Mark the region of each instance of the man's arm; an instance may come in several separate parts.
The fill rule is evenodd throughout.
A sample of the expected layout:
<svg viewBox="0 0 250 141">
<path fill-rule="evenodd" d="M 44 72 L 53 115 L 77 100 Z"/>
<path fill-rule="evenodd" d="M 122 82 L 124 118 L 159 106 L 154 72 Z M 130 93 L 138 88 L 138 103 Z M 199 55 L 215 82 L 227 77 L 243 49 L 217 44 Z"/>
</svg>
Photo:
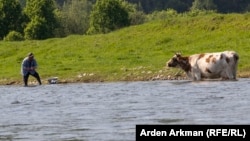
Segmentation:
<svg viewBox="0 0 250 141">
<path fill-rule="evenodd" d="M 32 65 L 30 69 L 30 70 L 34 70 L 37 69 L 37 63 L 35 59 L 34 59 L 32 63 Z"/>
</svg>

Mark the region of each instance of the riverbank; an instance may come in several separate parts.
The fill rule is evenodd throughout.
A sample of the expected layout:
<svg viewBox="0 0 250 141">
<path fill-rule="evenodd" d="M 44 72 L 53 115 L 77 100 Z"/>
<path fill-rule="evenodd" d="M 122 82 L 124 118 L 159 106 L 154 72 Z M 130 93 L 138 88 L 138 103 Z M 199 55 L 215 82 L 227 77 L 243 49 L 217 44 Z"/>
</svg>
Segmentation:
<svg viewBox="0 0 250 141">
<path fill-rule="evenodd" d="M 78 78 L 66 78 L 68 79 L 62 78 L 56 78 L 56 80 L 54 77 L 42 79 L 42 81 L 43 85 L 52 84 L 62 84 L 81 83 L 88 83 L 107 82 L 118 82 L 125 81 L 129 82 L 136 81 L 148 81 L 167 80 L 188 80 L 188 79 L 184 73 L 178 73 L 174 75 L 166 75 L 166 76 L 161 74 L 155 75 L 150 75 L 140 76 L 126 77 L 126 79 L 118 80 L 119 79 L 115 80 L 112 81 L 103 79 L 99 79 L 96 77 L 88 77 L 87 79 L 79 76 Z M 23 85 L 23 83 L 20 77 L 20 80 L 1 80 L 0 83 L 1 81 L 0 85 Z M 239 72 L 237 78 L 250 78 L 250 73 L 248 72 L 241 72 L 240 74 Z M 36 85 L 37 83 L 37 82 L 31 75 L 31 77 L 29 81 L 29 85 Z M 51 79 L 55 79 L 55 81 L 54 82 L 52 81 L 51 83 Z"/>
<path fill-rule="evenodd" d="M 195 15 L 179 14 L 148 22 L 141 25 L 132 26 L 106 34 L 90 35 L 73 35 L 63 38 L 55 38 L 44 40 L 29 40 L 17 42 L 12 42 L 0 41 L 0 84 L 5 85 L 18 85 L 22 84 L 22 79 L 20 73 L 20 66 L 24 58 L 29 52 L 33 52 L 38 64 L 38 71 L 44 84 L 48 84 L 47 80 L 52 77 L 58 77 L 58 82 L 63 83 L 73 83 L 82 82 L 86 83 L 97 82 L 136 81 L 166 80 L 179 79 L 185 79 L 184 73 L 177 69 L 170 69 L 166 68 L 166 62 L 177 52 L 181 52 L 183 56 L 187 56 L 198 53 L 215 52 L 229 50 L 234 50 L 239 54 L 238 77 L 241 78 L 250 76 L 249 44 L 250 14 L 234 14 L 203 13 Z M 36 82 L 31 76 L 29 82 Z"/>
<path fill-rule="evenodd" d="M 101 76 L 97 77 L 94 73 L 92 76 L 83 75 L 75 77 L 69 78 L 52 77 L 48 78 L 41 78 L 42 83 L 45 84 L 59 84 L 78 83 L 87 83 L 106 82 L 110 82 L 133 81 L 146 81 L 165 80 L 185 80 L 187 79 L 185 75 L 178 74 L 174 75 L 166 75 L 166 76 L 162 74 L 155 75 L 151 75 L 147 74 L 145 76 L 139 75 L 141 76 L 130 75 L 132 76 L 124 76 L 123 79 L 118 79 L 110 80 Z M 22 79 L 21 76 L 19 80 L 2 80 L 0 81 L 0 85 L 22 85 L 23 83 L 21 79 Z M 31 76 L 30 76 L 29 80 L 29 84 L 33 85 L 38 83 L 37 82 L 36 79 Z"/>
</svg>

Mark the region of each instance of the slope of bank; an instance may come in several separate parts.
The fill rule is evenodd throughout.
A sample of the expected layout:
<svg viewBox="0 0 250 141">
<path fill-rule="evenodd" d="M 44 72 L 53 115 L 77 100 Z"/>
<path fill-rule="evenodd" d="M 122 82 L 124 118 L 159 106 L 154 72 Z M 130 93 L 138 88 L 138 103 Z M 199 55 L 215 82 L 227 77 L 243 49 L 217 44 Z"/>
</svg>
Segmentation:
<svg viewBox="0 0 250 141">
<path fill-rule="evenodd" d="M 123 81 L 153 80 L 162 79 L 175 79 L 179 77 L 184 78 L 184 73 L 178 69 L 166 68 L 165 63 L 177 52 L 181 52 L 185 55 L 190 55 L 195 53 L 220 51 L 227 50 L 234 50 L 239 53 L 240 59 L 238 69 L 238 77 L 249 77 L 250 73 L 250 62 L 248 58 L 250 51 L 250 14 L 219 14 L 214 13 L 210 14 L 193 16 L 182 14 L 153 21 L 140 25 L 128 27 L 108 34 L 90 35 L 74 35 L 64 38 L 56 38 L 39 41 L 34 40 L 30 41 L 14 42 L 0 42 L 0 64 L 1 68 L 0 75 L 0 84 L 22 84 L 22 79 L 20 72 L 21 60 L 26 56 L 28 52 L 33 52 L 38 62 L 39 66 L 38 70 L 44 83 L 51 77 L 58 77 L 62 83 L 73 82 L 92 82 Z M 30 82 L 36 81 L 31 76 Z"/>
</svg>

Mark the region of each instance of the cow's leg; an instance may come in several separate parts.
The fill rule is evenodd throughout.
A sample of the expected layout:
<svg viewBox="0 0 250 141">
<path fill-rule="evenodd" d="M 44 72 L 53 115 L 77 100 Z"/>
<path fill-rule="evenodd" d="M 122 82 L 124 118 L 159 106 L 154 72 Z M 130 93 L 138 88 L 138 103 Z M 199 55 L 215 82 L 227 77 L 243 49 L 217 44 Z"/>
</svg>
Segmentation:
<svg viewBox="0 0 250 141">
<path fill-rule="evenodd" d="M 228 80 L 229 79 L 227 74 L 226 70 L 223 70 L 220 74 L 221 80 Z"/>
<path fill-rule="evenodd" d="M 237 74 L 237 66 L 235 64 L 232 69 L 232 71 L 234 79 L 236 79 L 236 74 L 237 76 L 236 72 Z"/>
<path fill-rule="evenodd" d="M 227 79 L 232 80 L 236 79 L 235 78 L 234 74 L 232 69 L 228 67 L 225 71 Z"/>
<path fill-rule="evenodd" d="M 201 79 L 201 73 L 197 68 L 193 68 L 192 67 L 191 72 L 188 73 L 191 77 L 193 81 L 200 81 Z"/>
<path fill-rule="evenodd" d="M 201 73 L 198 71 L 197 71 L 192 75 L 194 75 L 194 79 L 198 81 L 202 80 L 201 79 Z"/>
</svg>

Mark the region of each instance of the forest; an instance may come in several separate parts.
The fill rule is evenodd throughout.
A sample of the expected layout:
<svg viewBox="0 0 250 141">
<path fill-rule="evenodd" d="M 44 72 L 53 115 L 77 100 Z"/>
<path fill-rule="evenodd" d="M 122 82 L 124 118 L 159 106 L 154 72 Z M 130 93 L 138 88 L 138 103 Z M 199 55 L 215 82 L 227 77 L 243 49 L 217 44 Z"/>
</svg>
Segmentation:
<svg viewBox="0 0 250 141">
<path fill-rule="evenodd" d="M 193 11 L 211 11 L 219 13 L 245 13 L 250 11 L 250 0 L 0 0 L 0 40 L 12 41 L 29 40 L 40 40 L 57 37 L 65 37 L 69 35 L 76 34 L 80 35 L 106 33 L 128 26 L 142 24 L 151 20 L 153 16 L 158 14 L 162 11 L 168 11 L 174 13 L 183 13 Z"/>
<path fill-rule="evenodd" d="M 248 0 L 123 0 L 125 1 L 136 4 L 141 6 L 142 10 L 146 13 L 150 13 L 156 10 L 162 10 L 167 9 L 169 8 L 174 9 L 179 12 L 182 12 L 189 11 L 193 4 L 194 3 L 200 3 L 200 8 L 204 8 L 206 10 L 215 10 L 221 13 L 241 12 L 245 12 L 249 10 L 250 10 L 250 1 Z M 56 0 L 59 5 L 63 5 L 64 2 L 68 0 Z M 95 3 L 96 0 L 89 0 L 90 2 Z"/>
</svg>

